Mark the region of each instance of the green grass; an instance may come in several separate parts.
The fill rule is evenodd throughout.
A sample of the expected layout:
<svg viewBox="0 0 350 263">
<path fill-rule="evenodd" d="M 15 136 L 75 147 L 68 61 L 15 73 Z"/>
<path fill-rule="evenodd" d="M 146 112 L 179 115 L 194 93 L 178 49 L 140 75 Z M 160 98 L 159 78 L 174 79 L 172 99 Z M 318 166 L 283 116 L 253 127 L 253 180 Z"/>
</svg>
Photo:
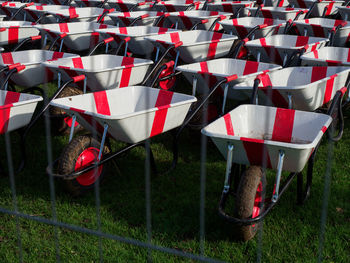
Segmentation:
<svg viewBox="0 0 350 263">
<path fill-rule="evenodd" d="M 258 237 L 246 243 L 235 242 L 234 238 L 233 227 L 218 216 L 217 205 L 223 185 L 225 163 L 223 158 L 212 143 L 208 141 L 205 216 L 205 256 L 232 262 L 256 262 L 259 252 L 263 262 L 314 262 L 318 260 L 322 210 L 328 143 L 324 137 L 315 164 L 313 185 L 310 199 L 302 206 L 296 206 L 296 182 L 293 182 L 274 210 L 269 214 L 264 222 L 261 243 Z M 178 166 L 170 175 L 151 175 L 152 239 L 153 244 L 196 254 L 200 254 L 199 231 L 200 175 L 200 145 L 199 134 L 185 130 L 180 143 L 180 158 Z M 116 162 L 120 172 L 112 164 L 101 188 L 101 207 L 102 229 L 105 233 L 113 234 L 143 241 L 147 241 L 145 210 L 145 185 L 144 164 L 145 156 L 143 148 L 137 148 Z M 331 186 L 325 233 L 325 239 L 322 257 L 327 262 L 349 262 L 350 252 L 350 111 L 345 112 L 346 126 L 343 139 L 335 145 L 331 181 Z M 25 171 L 15 176 L 19 210 L 30 215 L 48 218 L 52 216 L 49 181 L 45 171 L 47 163 L 46 145 L 44 125 L 42 121 L 33 130 L 28 141 L 28 161 Z M 28 220 L 19 219 L 24 262 L 56 262 L 56 257 L 54 227 Z M 94 191 L 80 198 L 73 198 L 65 192 L 61 180 L 55 180 L 57 213 L 58 220 L 86 228 L 97 229 Z M 62 262 L 99 262 L 98 237 L 58 228 L 59 248 Z M 0 262 L 17 262 L 19 257 L 16 224 L 14 216 L 0 214 Z M 147 250 L 107 239 L 102 239 L 104 262 L 145 262 L 147 258 Z M 152 139 L 152 147 L 159 170 L 164 170 L 171 162 L 171 134 L 165 134 Z M 9 178 L 3 175 L 0 179 L 0 206 L 12 209 L 12 198 Z M 187 262 L 191 260 L 153 251 L 152 256 L 154 262 Z M 57 158 L 68 139 L 62 136 L 52 137 L 54 159 Z M 17 165 L 19 160 L 18 135 L 11 133 L 13 157 Z M 268 184 L 273 185 L 274 174 L 268 173 Z M 4 149 L 0 154 L 3 165 L 7 161 Z M 4 139 L 2 135 L 0 143 L 1 147 L 5 149 Z"/>
</svg>

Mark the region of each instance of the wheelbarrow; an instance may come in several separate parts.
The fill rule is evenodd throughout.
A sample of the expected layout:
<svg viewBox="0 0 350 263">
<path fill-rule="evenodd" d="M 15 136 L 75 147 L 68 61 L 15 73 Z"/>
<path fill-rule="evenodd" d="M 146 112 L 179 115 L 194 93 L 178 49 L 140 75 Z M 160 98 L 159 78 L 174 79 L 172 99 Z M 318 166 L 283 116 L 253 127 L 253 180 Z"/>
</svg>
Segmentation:
<svg viewBox="0 0 350 263">
<path fill-rule="evenodd" d="M 156 22 L 160 21 L 160 17 L 164 18 L 164 14 L 163 12 L 155 11 L 136 11 L 132 12 L 118 12 L 112 13 L 108 15 L 113 21 L 114 25 L 116 25 L 122 27 L 138 25 L 139 26 L 152 26 L 152 25 L 156 26 Z"/>
<path fill-rule="evenodd" d="M 131 27 L 120 27 L 114 28 L 98 29 L 94 31 L 98 32 L 101 36 L 101 37 L 105 39 L 113 37 L 115 41 L 110 44 L 112 47 L 117 48 L 118 44 L 121 40 L 127 38 L 131 38 L 126 44 L 126 50 L 128 49 L 134 54 L 142 56 L 150 55 L 153 51 L 154 47 L 150 41 L 146 39 L 146 37 L 156 35 L 179 31 L 180 30 L 166 28 L 162 27 L 144 26 L 135 26 Z"/>
<path fill-rule="evenodd" d="M 61 5 L 47 5 L 43 4 L 41 5 L 33 5 L 25 8 L 22 10 L 26 13 L 25 14 L 26 19 L 25 20 L 33 22 L 39 22 L 43 24 L 50 23 L 55 23 L 58 21 L 56 20 L 61 20 L 61 17 L 55 16 L 47 12 L 54 12 L 58 10 L 71 10 L 71 12 L 74 12 L 74 7 Z"/>
<path fill-rule="evenodd" d="M 232 1 L 234 2 L 226 1 L 221 1 L 209 2 L 208 0 L 208 4 L 204 5 L 203 9 L 205 10 L 212 11 L 226 12 L 231 14 L 232 15 L 236 18 L 237 18 L 244 15 L 244 9 L 248 7 L 253 7 L 255 2 L 251 1 Z"/>
<path fill-rule="evenodd" d="M 337 8 L 342 6 L 344 3 L 344 1 L 337 1 L 331 0 L 333 1 L 323 0 L 289 0 L 290 4 L 295 7 L 302 8 L 306 8 L 310 10 L 306 18 L 311 17 L 323 17 L 327 16 L 334 15 L 338 12 Z"/>
<path fill-rule="evenodd" d="M 50 23 L 67 22 L 94 22 L 108 24 L 113 24 L 112 20 L 106 15 L 115 11 L 114 9 L 106 9 L 93 7 L 89 7 L 81 8 L 72 7 L 68 9 L 49 10 L 43 15 Z"/>
<path fill-rule="evenodd" d="M 0 24 L 0 46 L 15 45 L 20 43 L 24 41 L 32 40 L 36 39 L 39 33 L 39 30 L 34 27 L 30 22 L 18 21 L 1 21 Z"/>
<path fill-rule="evenodd" d="M 274 35 L 269 37 L 252 40 L 245 43 L 245 46 L 249 51 L 258 61 L 267 62 L 273 62 L 283 66 L 296 65 L 299 61 L 299 57 L 301 54 L 309 52 L 320 48 L 326 45 L 329 39 L 304 36 L 284 35 Z"/>
<path fill-rule="evenodd" d="M 256 39 L 265 37 L 277 34 L 281 34 L 285 31 L 286 21 L 282 20 L 266 18 L 254 17 L 242 17 L 237 19 L 225 20 L 219 22 L 224 29 L 226 33 L 237 35 L 240 39 L 244 39 L 248 37 L 251 39 Z"/>
<path fill-rule="evenodd" d="M 305 16 L 309 10 L 307 9 L 300 8 L 280 7 L 256 7 L 252 8 L 247 8 L 250 12 L 251 16 L 256 17 L 260 17 L 273 19 L 286 20 L 284 21 L 293 20 L 304 19 Z"/>
<path fill-rule="evenodd" d="M 177 32 L 166 34 L 146 37 L 157 49 L 157 54 L 161 51 L 163 51 L 175 58 L 175 67 L 177 64 L 178 57 L 185 63 L 191 63 L 203 61 L 221 57 L 228 55 L 238 36 L 229 35 L 216 32 L 199 30 L 192 30 L 194 31 L 181 32 Z M 157 57 L 155 61 L 158 61 Z"/>
<path fill-rule="evenodd" d="M 350 55 L 349 48 L 333 47 L 323 47 L 323 48 L 304 54 L 300 57 L 301 61 L 301 65 L 306 66 L 350 66 Z"/>
<path fill-rule="evenodd" d="M 154 2 L 150 1 L 136 0 L 110 0 L 106 1 L 94 0 L 77 0 L 76 3 L 81 6 L 99 7 L 102 8 L 102 7 L 109 8 L 113 8 L 117 11 L 121 12 L 140 11 L 151 11 Z"/>
<path fill-rule="evenodd" d="M 207 30 L 211 31 L 212 30 L 219 31 L 221 28 L 220 24 L 217 22 L 227 19 L 232 15 L 231 13 L 214 11 L 192 10 L 188 11 L 184 11 L 176 12 L 169 13 L 166 19 L 170 21 L 170 25 L 174 23 L 174 28 L 184 29 L 188 30 L 195 29 L 203 30 Z"/>
<path fill-rule="evenodd" d="M 34 5 L 39 5 L 32 2 L 28 3 L 14 2 L 9 2 L 5 1 L 5 2 L 0 3 L 0 8 L 3 14 L 7 16 L 8 19 L 12 20 L 16 19 L 14 20 L 24 21 L 26 17 L 25 18 L 25 13 L 23 10 L 27 7 Z"/>
<path fill-rule="evenodd" d="M 55 79 L 55 76 L 46 71 L 45 66 L 41 63 L 48 61 L 54 61 L 61 58 L 75 58 L 79 57 L 78 55 L 69 53 L 57 52 L 45 50 L 27 50 L 23 51 L 9 52 L 4 53 L 0 53 L 0 67 L 4 69 L 4 68 L 9 67 L 15 65 L 22 65 L 26 67 L 19 72 L 15 71 L 8 72 L 2 78 L 2 82 L 8 82 L 3 80 L 5 78 L 15 85 L 28 88 L 37 86 L 51 81 Z M 2 71 L 3 73 L 6 71 Z"/>
<path fill-rule="evenodd" d="M 330 38 L 330 45 L 339 46 L 346 46 L 350 32 L 350 23 L 346 21 L 342 20 L 336 20 L 324 18 L 311 18 L 306 20 L 295 21 L 294 23 L 300 35 L 317 37 Z"/>
<path fill-rule="evenodd" d="M 40 32 L 42 36 L 43 34 L 42 46 L 46 46 L 48 40 L 50 40 L 51 44 L 50 48 L 59 43 L 59 51 L 62 51 L 63 45 L 68 49 L 76 51 L 83 51 L 93 47 L 97 45 L 101 39 L 99 35 L 95 30 L 105 28 L 113 28 L 113 26 L 98 23 L 90 22 L 76 22 L 72 23 L 59 23 L 55 24 L 35 25 L 35 26 Z"/>
<path fill-rule="evenodd" d="M 160 1 L 154 4 L 153 9 L 158 11 L 165 12 L 175 12 L 193 10 L 201 10 L 204 4 L 204 1 L 186 0 L 170 0 L 168 1 Z"/>
</svg>

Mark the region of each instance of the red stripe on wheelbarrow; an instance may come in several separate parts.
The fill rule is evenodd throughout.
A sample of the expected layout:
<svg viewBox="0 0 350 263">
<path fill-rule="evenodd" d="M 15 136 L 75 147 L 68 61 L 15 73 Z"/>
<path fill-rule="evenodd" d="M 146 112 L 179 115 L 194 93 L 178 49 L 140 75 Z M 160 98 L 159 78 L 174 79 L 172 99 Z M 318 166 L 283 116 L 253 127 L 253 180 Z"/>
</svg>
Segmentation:
<svg viewBox="0 0 350 263">
<path fill-rule="evenodd" d="M 201 75 L 206 83 L 208 83 L 209 89 L 213 87 L 214 87 L 214 85 L 217 81 L 217 80 L 216 76 L 212 75 L 212 73 L 209 73 L 209 71 L 208 66 L 206 61 L 202 61 L 204 62 L 200 62 L 200 65 L 201 71 L 197 73 L 201 74 Z M 202 74 L 202 73 L 206 73 L 207 74 Z M 219 90 L 218 88 L 217 92 Z"/>
<path fill-rule="evenodd" d="M 92 32 L 90 38 L 90 48 L 91 48 L 95 47 L 98 43 L 99 39 L 99 33 L 97 32 Z"/>
<path fill-rule="evenodd" d="M 134 65 L 134 58 L 132 57 L 123 57 L 122 61 L 121 66 L 125 66 L 127 67 L 123 69 L 122 72 L 120 84 L 120 88 L 129 86 L 130 76 L 131 78 L 131 72 Z"/>
<path fill-rule="evenodd" d="M 84 68 L 81 57 L 76 57 L 78 58 L 72 58 L 72 60 L 74 68 L 77 68 L 84 69 Z"/>
<path fill-rule="evenodd" d="M 331 3 L 326 6 L 327 8 L 327 10 L 325 14 L 327 16 L 331 14 L 334 4 L 334 2 L 329 2 Z"/>
<path fill-rule="evenodd" d="M 271 163 L 267 148 L 264 143 L 264 140 L 263 140 L 241 137 L 242 142 L 250 165 L 256 165 L 263 166 L 265 163 L 267 168 L 272 168 Z"/>
<path fill-rule="evenodd" d="M 69 18 L 76 17 L 77 15 L 75 7 L 71 7 L 68 9 L 69 13 Z"/>
<path fill-rule="evenodd" d="M 168 28 L 162 27 L 160 27 L 158 31 L 158 34 L 164 34 L 164 33 L 168 32 Z"/>
<path fill-rule="evenodd" d="M 267 55 L 270 59 L 278 64 L 282 65 L 283 63 L 282 58 L 280 56 L 278 51 L 275 47 L 267 45 L 266 43 L 266 39 L 264 38 L 262 38 L 259 40 L 261 45 L 264 49 Z"/>
<path fill-rule="evenodd" d="M 176 12 L 176 10 L 174 6 L 173 5 L 165 4 L 164 5 L 164 6 L 168 12 Z"/>
<path fill-rule="evenodd" d="M 97 92 L 93 92 L 96 109 L 98 114 L 106 115 L 110 116 L 110 109 L 107 96 L 106 91 L 101 91 Z"/>
<path fill-rule="evenodd" d="M 69 32 L 69 31 L 67 23 L 61 23 L 59 24 L 60 32 L 65 33 Z"/>
<path fill-rule="evenodd" d="M 327 103 L 328 102 L 332 99 L 333 90 L 335 77 L 337 77 L 337 74 L 333 75 L 326 81 L 326 87 L 324 97 L 323 104 Z"/>
<path fill-rule="evenodd" d="M 262 87 L 259 87 L 260 91 L 261 89 L 263 93 L 264 91 L 265 96 L 269 98 L 273 103 L 276 106 L 287 108 L 288 107 L 288 103 L 280 93 L 277 89 L 272 89 L 272 83 L 268 74 L 264 74 L 259 76 L 261 83 Z"/>
<path fill-rule="evenodd" d="M 18 42 L 19 27 L 15 26 L 17 27 L 9 27 L 8 32 L 8 44 L 17 44 Z"/>
<path fill-rule="evenodd" d="M 232 122 L 231 116 L 229 113 L 223 116 L 225 123 L 227 135 L 232 135 L 233 137 L 234 133 Z"/>
<path fill-rule="evenodd" d="M 10 65 L 14 64 L 14 60 L 13 59 L 12 54 L 11 52 L 7 52 L 5 53 L 1 53 L 1 57 L 2 57 L 3 64 Z"/>
<path fill-rule="evenodd" d="M 260 10 L 264 18 L 268 18 L 273 19 L 273 16 L 270 10 L 262 9 Z"/>
<path fill-rule="evenodd" d="M 0 112 L 0 134 L 4 133 L 7 131 L 9 122 L 11 109 L 13 105 L 11 104 L 18 102 L 20 97 L 20 93 L 12 92 L 8 91 L 5 98 L 4 105 L 10 106 L 3 109 Z"/>
<path fill-rule="evenodd" d="M 31 10 L 27 9 L 26 12 L 28 12 L 29 15 L 35 20 L 39 19 L 38 18 L 38 17 L 35 12 L 34 12 Z M 36 6 L 36 9 L 39 10 L 43 10 L 42 6 Z M 41 7 L 41 9 L 38 9 L 38 7 Z"/>
<path fill-rule="evenodd" d="M 155 116 L 154 118 L 152 127 L 150 137 L 157 135 L 163 132 L 164 127 L 168 110 L 170 106 L 173 95 L 173 92 L 168 91 L 164 90 L 159 90 L 159 91 L 157 99 L 155 106 L 159 109 L 155 112 Z"/>
<path fill-rule="evenodd" d="M 191 19 L 190 21 L 189 17 L 186 16 L 183 11 L 180 11 L 179 14 L 179 16 L 178 16 L 181 20 L 183 24 L 186 29 L 190 29 L 192 26 L 193 25 Z"/>
<path fill-rule="evenodd" d="M 325 35 L 323 27 L 322 27 L 319 25 L 317 25 L 311 24 L 312 29 L 315 37 L 325 37 Z"/>
<path fill-rule="evenodd" d="M 219 41 L 222 37 L 222 33 L 214 32 L 213 33 L 211 41 L 211 44 L 210 42 L 207 55 L 207 59 L 211 59 L 215 58 L 217 46 Z"/>
<path fill-rule="evenodd" d="M 35 6 L 36 10 L 43 10 L 43 6 Z M 32 10 L 28 10 L 26 11 L 30 11 Z"/>
<path fill-rule="evenodd" d="M 120 34 L 128 34 L 127 31 L 127 27 L 119 27 L 119 30 Z"/>
<path fill-rule="evenodd" d="M 174 43 L 176 43 L 180 41 L 179 33 L 177 32 L 173 32 L 175 33 L 170 33 L 171 42 Z"/>
<path fill-rule="evenodd" d="M 54 52 L 52 56 L 52 60 L 56 60 L 62 58 L 64 54 L 63 52 Z"/>
<path fill-rule="evenodd" d="M 245 67 L 244 68 L 243 75 L 247 75 L 249 74 L 256 73 L 258 70 L 259 63 L 254 61 L 246 61 Z"/>
<path fill-rule="evenodd" d="M 319 58 L 318 51 L 319 50 L 314 50 L 313 53 L 315 58 Z"/>
<path fill-rule="evenodd" d="M 272 140 L 275 141 L 290 143 L 291 141 L 293 129 L 295 110 L 278 108 L 277 107 L 275 119 L 272 136 Z"/>
<path fill-rule="evenodd" d="M 237 32 L 240 38 L 243 39 L 247 36 L 248 32 L 248 31 L 244 26 L 240 25 L 234 25 Z"/>
<path fill-rule="evenodd" d="M 297 0 L 297 2 L 300 8 L 306 8 L 306 5 L 304 0 Z"/>
<path fill-rule="evenodd" d="M 298 36 L 296 42 L 295 47 L 297 47 L 304 46 L 308 44 L 309 38 L 308 36 Z"/>
<path fill-rule="evenodd" d="M 85 111 L 83 110 L 72 107 L 71 106 L 70 110 L 77 112 L 84 120 L 92 126 L 94 130 L 96 130 L 101 134 L 103 133 L 104 129 L 104 127 L 90 115 L 85 114 Z"/>
<path fill-rule="evenodd" d="M 313 67 L 312 70 L 311 78 L 311 82 L 315 82 L 326 77 L 327 73 L 327 67 Z"/>
<path fill-rule="evenodd" d="M 121 2 L 119 3 L 117 3 L 117 4 L 122 12 L 128 12 L 129 9 L 128 8 L 126 4 Z"/>
</svg>

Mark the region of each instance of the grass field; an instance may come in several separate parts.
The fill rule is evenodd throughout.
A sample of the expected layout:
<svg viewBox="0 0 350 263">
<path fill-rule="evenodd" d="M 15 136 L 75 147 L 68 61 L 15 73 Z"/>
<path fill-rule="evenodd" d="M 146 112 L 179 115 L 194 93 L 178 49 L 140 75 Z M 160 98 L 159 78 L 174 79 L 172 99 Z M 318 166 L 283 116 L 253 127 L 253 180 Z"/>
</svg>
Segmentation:
<svg viewBox="0 0 350 263">
<path fill-rule="evenodd" d="M 224 160 L 212 143 L 208 140 L 205 209 L 205 256 L 229 262 L 253 262 L 259 259 L 264 262 L 315 262 L 322 258 L 325 262 L 350 262 L 350 111 L 345 113 L 345 130 L 343 139 L 334 145 L 334 153 L 332 162 L 331 183 L 324 240 L 320 242 L 322 208 L 324 204 L 325 175 L 327 163 L 328 140 L 324 138 L 317 154 L 311 196 L 304 206 L 296 206 L 296 182 L 293 182 L 277 206 L 265 219 L 261 236 L 245 243 L 235 242 L 231 225 L 225 222 L 218 216 L 217 205 L 223 185 L 225 166 Z M 185 130 L 180 143 L 180 159 L 177 169 L 168 175 L 151 175 L 152 240 L 153 244 L 200 255 L 199 228 L 200 184 L 200 136 Z M 141 147 L 133 150 L 126 156 L 117 160 L 118 169 L 109 166 L 108 174 L 101 186 L 101 209 L 102 231 L 147 242 L 145 202 L 145 178 L 144 167 L 145 153 Z M 40 122 L 34 129 L 28 141 L 28 152 L 29 158 L 25 171 L 15 176 L 19 210 L 30 215 L 51 218 L 52 214 L 49 181 L 45 171 L 47 160 L 44 122 Z M 19 219 L 23 262 L 56 262 L 56 257 L 54 227 L 28 220 Z M 73 198 L 65 192 L 61 180 L 55 180 L 57 215 L 59 221 L 97 230 L 94 190 L 80 198 Z M 59 227 L 58 231 L 61 262 L 99 262 L 98 238 Z M 0 262 L 18 262 L 19 256 L 16 222 L 15 216 L 0 214 Z M 148 250 L 115 241 L 102 239 L 104 262 L 146 262 Z M 156 162 L 160 170 L 165 169 L 171 162 L 170 133 L 153 138 L 151 146 L 154 151 Z M 12 196 L 9 178 L 3 175 L 0 179 L 0 207 L 12 209 Z M 191 260 L 159 252 L 152 251 L 153 262 L 186 262 Z M 52 138 L 54 159 L 58 157 L 69 137 L 56 136 Z M 16 164 L 19 158 L 18 137 L 14 132 L 11 136 L 13 156 Z M 0 140 L 2 150 L 0 154 L 2 163 L 6 163 L 4 136 Z M 268 184 L 273 185 L 274 174 L 268 173 Z M 115 148 L 121 144 L 114 144 Z"/>
</svg>

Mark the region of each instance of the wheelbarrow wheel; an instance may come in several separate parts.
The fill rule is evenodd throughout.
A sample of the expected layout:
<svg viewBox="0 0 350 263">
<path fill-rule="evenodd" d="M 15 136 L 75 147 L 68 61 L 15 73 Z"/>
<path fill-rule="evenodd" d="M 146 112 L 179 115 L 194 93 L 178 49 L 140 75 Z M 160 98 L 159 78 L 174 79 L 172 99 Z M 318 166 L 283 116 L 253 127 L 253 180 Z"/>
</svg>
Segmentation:
<svg viewBox="0 0 350 263">
<path fill-rule="evenodd" d="M 238 218 L 242 219 L 255 218 L 263 212 L 264 208 L 264 203 L 266 188 L 266 177 L 264 172 L 261 167 L 256 166 L 252 166 L 243 172 L 237 189 L 237 193 L 235 201 L 235 213 Z M 255 224 L 244 226 L 237 226 L 235 230 L 238 239 L 243 241 L 247 241 L 253 238 L 261 225 L 261 222 Z"/>
<path fill-rule="evenodd" d="M 70 174 L 74 172 L 78 171 L 92 164 L 97 161 L 99 153 L 100 146 L 100 142 L 90 136 L 78 136 L 73 139 L 64 149 L 61 155 L 58 166 L 58 173 L 64 175 Z M 66 189 L 74 196 L 79 196 L 95 186 L 94 185 L 97 181 L 102 179 L 106 169 L 105 165 L 102 165 L 97 168 L 93 170 L 87 172 L 73 179 L 68 179 L 64 180 Z M 107 145 L 104 148 L 103 155 L 109 152 Z"/>
<path fill-rule="evenodd" d="M 67 116 L 67 115 L 64 110 L 57 107 L 50 107 L 50 115 L 52 119 L 52 121 L 53 131 L 58 134 L 69 134 L 71 127 L 72 122 L 71 117 Z M 56 97 L 60 98 L 72 96 L 83 94 L 82 90 L 79 89 L 74 87 L 68 86 Z M 79 131 L 83 129 L 81 125 L 76 122 L 75 127 L 75 132 Z"/>
</svg>

